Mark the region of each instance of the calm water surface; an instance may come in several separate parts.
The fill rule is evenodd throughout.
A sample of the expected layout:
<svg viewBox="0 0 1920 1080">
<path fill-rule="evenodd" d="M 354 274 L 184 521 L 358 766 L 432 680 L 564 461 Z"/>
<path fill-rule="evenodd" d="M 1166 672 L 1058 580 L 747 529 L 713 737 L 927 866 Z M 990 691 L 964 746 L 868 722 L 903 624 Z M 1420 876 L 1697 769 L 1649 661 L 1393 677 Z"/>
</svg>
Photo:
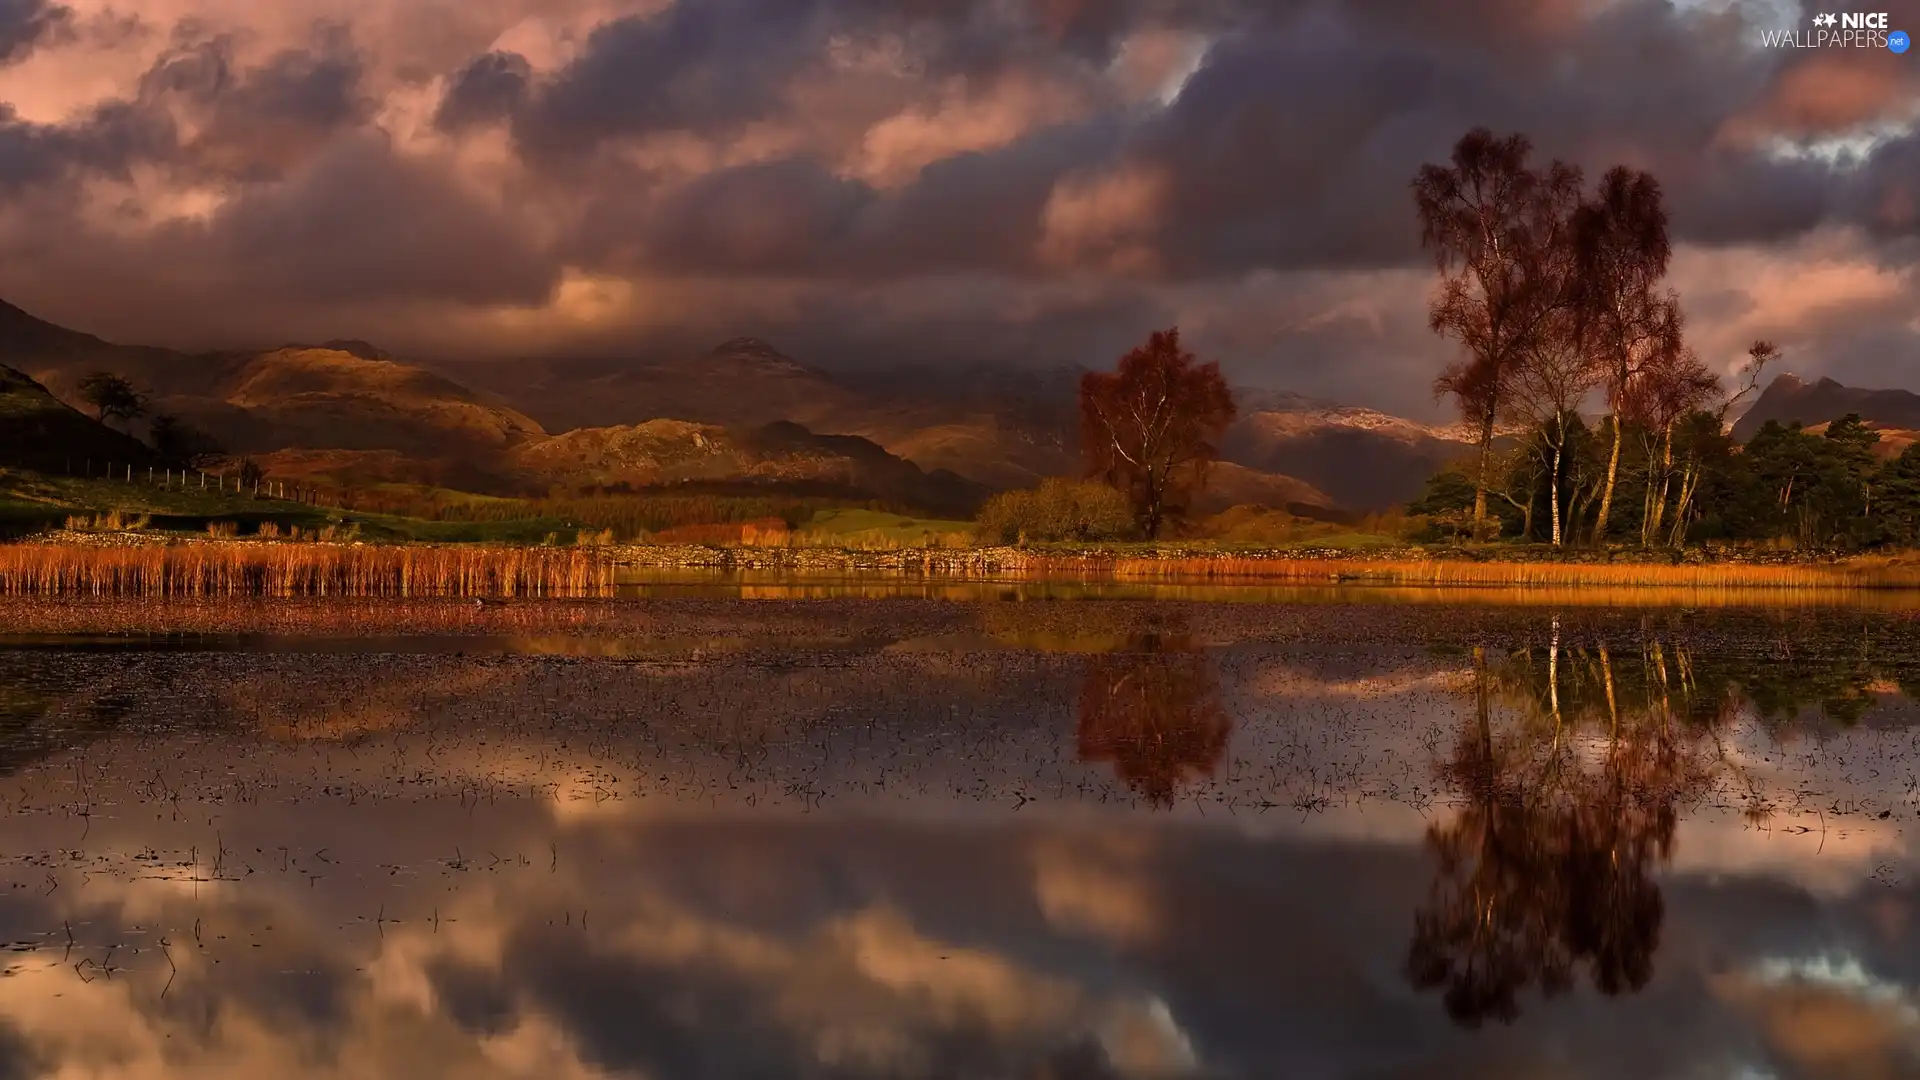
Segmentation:
<svg viewBox="0 0 1920 1080">
<path fill-rule="evenodd" d="M 1233 604 L 988 592 L 869 599 L 665 591 L 591 607 L 416 605 L 406 621 L 283 607 L 0 610 L 0 963 L 0 1077 L 864 1078 L 1473 1077 L 1879 1078 L 1920 1076 L 1920 704 L 1920 637 L 1900 604 L 1654 607 L 1609 601 Z"/>
</svg>

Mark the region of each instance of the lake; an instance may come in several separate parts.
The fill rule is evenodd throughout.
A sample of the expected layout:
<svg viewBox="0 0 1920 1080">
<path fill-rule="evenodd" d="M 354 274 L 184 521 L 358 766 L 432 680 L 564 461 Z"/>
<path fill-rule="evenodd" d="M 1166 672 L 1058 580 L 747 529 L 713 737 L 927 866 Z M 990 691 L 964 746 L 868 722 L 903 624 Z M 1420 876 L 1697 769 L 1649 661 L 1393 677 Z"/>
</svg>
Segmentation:
<svg viewBox="0 0 1920 1080">
<path fill-rule="evenodd" d="M 603 1078 L 1709 1077 L 1735 1079 L 1920 1076 L 1920 709 L 1918 606 L 1900 593 L 1763 603 L 1748 595 L 926 586 L 729 581 L 627 583 L 623 599 L 575 602 L 0 603 L 0 1076 Z"/>
</svg>

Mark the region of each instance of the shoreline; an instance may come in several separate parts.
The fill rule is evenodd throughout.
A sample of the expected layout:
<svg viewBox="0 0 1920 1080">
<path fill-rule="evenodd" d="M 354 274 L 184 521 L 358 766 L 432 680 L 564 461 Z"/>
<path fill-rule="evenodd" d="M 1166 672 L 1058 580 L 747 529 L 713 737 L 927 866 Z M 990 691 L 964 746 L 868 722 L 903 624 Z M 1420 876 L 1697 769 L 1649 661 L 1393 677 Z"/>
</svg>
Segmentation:
<svg viewBox="0 0 1920 1080">
<path fill-rule="evenodd" d="M 1694 550 L 1677 559 L 1670 554 L 1617 551 L 1552 554 L 1532 550 L 1391 548 L 1348 550 L 1310 548 L 1231 550 L 1177 544 L 1092 547 L 949 547 L 884 549 L 796 546 L 378 544 L 359 542 L 221 539 L 119 533 L 45 537 L 0 546 L 0 594 L 56 596 L 92 595 L 419 596 L 607 596 L 617 587 L 690 575 L 697 580 L 732 575 L 790 580 L 949 583 L 1115 583 L 1460 588 L 1650 588 L 1774 590 L 1920 590 L 1920 553 L 1839 556 Z"/>
<path fill-rule="evenodd" d="M 617 569 L 670 575 L 685 572 L 782 575 L 797 578 L 875 577 L 986 582 L 1129 582 L 1453 587 L 1600 586 L 1826 589 L 1920 589 L 1920 554 L 1826 557 L 1693 552 L 1681 561 L 1623 552 L 1586 552 L 1546 559 L 1527 552 L 1469 551 L 1393 548 L 1364 551 L 1312 548 L 1227 551 L 1190 547 L 1040 548 L 999 547 L 910 549 L 879 551 L 802 547 L 692 547 L 625 545 L 607 549 Z"/>
</svg>

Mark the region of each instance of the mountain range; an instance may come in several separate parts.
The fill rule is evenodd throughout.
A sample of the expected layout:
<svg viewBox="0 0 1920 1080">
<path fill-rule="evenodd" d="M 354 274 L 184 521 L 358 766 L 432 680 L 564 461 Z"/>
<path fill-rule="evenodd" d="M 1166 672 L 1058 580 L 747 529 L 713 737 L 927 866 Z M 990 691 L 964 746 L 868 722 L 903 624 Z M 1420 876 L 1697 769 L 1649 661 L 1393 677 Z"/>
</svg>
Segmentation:
<svg viewBox="0 0 1920 1080">
<path fill-rule="evenodd" d="M 1774 379 L 1733 426 L 1732 436 L 1743 443 L 1769 421 L 1824 429 L 1824 425 L 1848 415 L 1857 415 L 1882 434 L 1876 450 L 1884 456 L 1895 456 L 1920 438 L 1920 394 L 1898 389 L 1873 390 L 1850 387 L 1826 377 L 1809 383 L 1793 373 L 1784 373 Z"/>
<path fill-rule="evenodd" d="M 411 363 L 362 341 L 339 340 L 261 350 L 196 353 L 111 343 L 0 303 L 0 361 L 54 404 L 79 401 L 79 381 L 96 370 L 124 375 L 150 397 L 152 412 L 176 415 L 285 478 L 326 476 L 350 483 L 416 482 L 498 494 L 689 484 L 801 485 L 952 514 L 970 513 L 987 494 L 1077 472 L 1077 367 L 1029 370 L 994 367 L 829 371 L 802 363 L 757 338 L 737 338 L 690 357 L 612 360 Z M 1415 498 L 1429 474 L 1469 452 L 1460 433 L 1369 410 L 1282 393 L 1240 390 L 1240 415 L 1223 440 L 1206 506 L 1254 502 L 1330 519 Z"/>
</svg>

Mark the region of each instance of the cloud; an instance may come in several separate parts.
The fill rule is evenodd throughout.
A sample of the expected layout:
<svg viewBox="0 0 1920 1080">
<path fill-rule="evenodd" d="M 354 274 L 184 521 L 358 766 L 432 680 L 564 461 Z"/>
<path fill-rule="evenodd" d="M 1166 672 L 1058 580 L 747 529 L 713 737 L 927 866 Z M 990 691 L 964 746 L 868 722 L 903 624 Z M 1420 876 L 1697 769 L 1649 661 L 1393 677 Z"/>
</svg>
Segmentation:
<svg viewBox="0 0 1920 1080">
<path fill-rule="evenodd" d="M 46 0 L 0 0 L 0 65 L 15 63 L 23 59 L 38 46 L 51 40 L 56 40 L 72 32 L 72 10 L 66 6 Z"/>
<path fill-rule="evenodd" d="M 1654 170 L 1667 189 L 1684 262 L 1736 257 L 1766 281 L 1789 276 L 1801 245 L 1847 232 L 1865 263 L 1912 265 L 1920 222 L 1920 73 L 1884 51 L 1763 49 L 1759 31 L 1788 26 L 1761 5 L 1379 0 L 1343 5 L 1243 0 L 703 0 L 302 1 L 266 8 L 233 0 L 164 0 L 128 18 L 102 0 L 3 0 L 0 10 L 0 187 L 0 295 L 86 329 L 165 344 L 230 345 L 302 335 L 367 337 L 420 357 L 669 349 L 747 329 L 826 366 L 908 360 L 1105 363 L 1156 323 L 1186 318 L 1237 379 L 1433 415 L 1422 388 L 1453 350 L 1421 326 L 1426 287 L 1406 181 L 1474 124 L 1533 135 L 1539 150 L 1597 172 L 1619 161 Z M 1776 328 L 1807 343 L 1803 368 L 1920 386 L 1920 342 L 1880 300 L 1853 310 L 1845 339 L 1811 315 Z M 1754 319 L 1728 311 L 1724 278 L 1683 294 L 1702 342 L 1730 340 Z M 1884 352 L 1883 374 L 1862 370 L 1858 340 Z"/>
<path fill-rule="evenodd" d="M 443 131 L 456 132 L 471 125 L 507 119 L 516 114 L 528 95 L 531 68 L 525 57 L 512 52 L 489 52 L 475 59 L 455 75 L 435 114 L 435 124 Z"/>
<path fill-rule="evenodd" d="M 198 66 L 186 68 L 199 78 L 186 84 L 181 66 L 168 64 L 168 88 L 204 103 L 198 132 L 183 149 L 199 167 L 223 176 L 249 180 L 273 179 L 312 155 L 339 133 L 361 125 L 372 113 L 373 103 L 361 90 L 365 62 L 345 28 L 327 28 L 314 47 L 283 50 L 253 69 L 234 74 L 222 41 L 209 42 Z"/>
<path fill-rule="evenodd" d="M 463 191 L 443 164 L 397 154 L 386 139 L 367 135 L 335 143 L 281 185 L 259 188 L 222 207 L 198 236 L 183 235 L 225 267 L 242 268 L 251 283 L 236 278 L 229 287 L 305 297 L 322 304 L 379 301 L 453 301 L 476 305 L 540 302 L 556 282 L 535 243 L 476 196 Z"/>
</svg>

